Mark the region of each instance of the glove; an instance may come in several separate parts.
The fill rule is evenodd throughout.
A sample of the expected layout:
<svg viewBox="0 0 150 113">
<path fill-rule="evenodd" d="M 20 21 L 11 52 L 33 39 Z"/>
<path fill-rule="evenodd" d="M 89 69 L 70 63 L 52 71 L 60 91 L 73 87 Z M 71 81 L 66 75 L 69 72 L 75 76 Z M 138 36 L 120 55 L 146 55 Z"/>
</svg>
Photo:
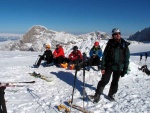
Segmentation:
<svg viewBox="0 0 150 113">
<path fill-rule="evenodd" d="M 127 74 L 127 67 L 126 69 L 125 67 L 121 73 L 121 77 L 122 77 L 126 76 L 124 75 Z"/>
</svg>

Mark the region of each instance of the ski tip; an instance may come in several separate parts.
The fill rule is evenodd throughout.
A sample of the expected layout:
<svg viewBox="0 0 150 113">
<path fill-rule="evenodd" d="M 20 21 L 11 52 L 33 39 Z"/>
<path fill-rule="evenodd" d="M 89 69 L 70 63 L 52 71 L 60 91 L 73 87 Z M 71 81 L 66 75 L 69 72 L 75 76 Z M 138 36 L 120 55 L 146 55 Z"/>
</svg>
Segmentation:
<svg viewBox="0 0 150 113">
<path fill-rule="evenodd" d="M 32 83 L 35 83 L 35 81 L 32 81 Z"/>
</svg>

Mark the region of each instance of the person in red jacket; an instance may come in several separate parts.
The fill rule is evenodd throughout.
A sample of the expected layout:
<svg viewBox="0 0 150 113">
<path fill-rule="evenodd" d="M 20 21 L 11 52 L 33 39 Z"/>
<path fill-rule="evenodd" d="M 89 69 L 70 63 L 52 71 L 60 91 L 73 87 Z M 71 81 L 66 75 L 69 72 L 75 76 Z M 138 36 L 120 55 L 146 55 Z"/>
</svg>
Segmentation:
<svg viewBox="0 0 150 113">
<path fill-rule="evenodd" d="M 57 43 L 56 48 L 53 53 L 54 63 L 59 66 L 62 62 L 63 64 L 64 56 L 65 58 L 64 52 L 64 48 L 63 50 L 62 45 L 61 47 L 59 43 L 58 45 Z"/>
<path fill-rule="evenodd" d="M 69 64 L 76 64 L 82 62 L 82 55 L 80 51 L 80 49 L 79 51 L 77 46 L 75 46 L 74 45 L 73 50 L 69 55 Z"/>
</svg>

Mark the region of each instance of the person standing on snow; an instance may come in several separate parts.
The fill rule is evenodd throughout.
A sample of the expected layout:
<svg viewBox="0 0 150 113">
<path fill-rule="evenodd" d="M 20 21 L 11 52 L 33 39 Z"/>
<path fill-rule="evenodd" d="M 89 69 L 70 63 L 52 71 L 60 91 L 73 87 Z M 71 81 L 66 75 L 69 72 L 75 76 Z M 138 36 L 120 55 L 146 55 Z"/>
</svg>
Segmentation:
<svg viewBox="0 0 150 113">
<path fill-rule="evenodd" d="M 98 83 L 96 91 L 94 96 L 91 96 L 92 100 L 93 98 L 95 103 L 99 102 L 100 98 L 100 96 L 103 92 L 105 85 L 107 85 L 110 79 L 112 73 L 112 80 L 108 95 L 108 99 L 111 101 L 115 101 L 114 96 L 118 89 L 118 84 L 120 76 L 123 77 L 126 73 L 127 75 L 127 71 L 129 63 L 130 52 L 128 47 L 129 45 L 129 43 L 125 41 L 125 40 L 121 38 L 121 33 L 119 29 L 118 28 L 114 28 L 112 31 L 112 39 L 109 39 L 109 40 L 105 48 L 102 59 L 101 69 L 102 77 L 100 81 Z"/>
<path fill-rule="evenodd" d="M 102 56 L 102 51 L 100 47 L 99 42 L 95 42 L 93 47 L 91 48 L 90 53 L 89 66 L 87 69 L 89 71 L 90 70 L 90 66 L 98 66 L 98 70 L 100 70 L 100 59 Z"/>
<path fill-rule="evenodd" d="M 0 86 L 0 113 L 7 113 L 6 105 L 4 96 L 5 92 L 3 91 L 7 88 L 4 86 Z"/>
<path fill-rule="evenodd" d="M 45 50 L 43 55 L 39 55 L 40 58 L 39 59 L 36 65 L 38 68 L 40 65 L 42 60 L 45 60 L 46 61 L 46 65 L 48 65 L 53 62 L 53 55 L 51 50 L 50 49 L 50 45 L 48 44 L 46 44 L 45 48 L 47 49 Z"/>
<path fill-rule="evenodd" d="M 63 50 L 62 45 L 61 47 L 59 43 L 58 45 L 57 43 L 56 48 L 53 53 L 54 63 L 58 66 L 60 66 L 61 63 L 63 63 L 65 55 L 64 54 L 64 48 Z"/>
<path fill-rule="evenodd" d="M 69 55 L 68 60 L 69 58 L 69 65 L 72 65 L 82 62 L 82 55 L 80 49 L 79 51 L 77 46 L 75 46 L 74 45 L 73 50 Z"/>
</svg>

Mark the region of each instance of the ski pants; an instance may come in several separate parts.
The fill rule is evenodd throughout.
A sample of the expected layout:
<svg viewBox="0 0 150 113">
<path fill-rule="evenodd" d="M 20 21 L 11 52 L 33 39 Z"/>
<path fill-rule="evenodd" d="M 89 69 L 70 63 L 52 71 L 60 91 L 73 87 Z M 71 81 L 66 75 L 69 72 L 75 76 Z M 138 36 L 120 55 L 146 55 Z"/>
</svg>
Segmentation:
<svg viewBox="0 0 150 113">
<path fill-rule="evenodd" d="M 4 90 L 0 90 L 0 113 L 7 113 L 6 105 L 4 97 L 4 93 L 5 94 Z"/>
<path fill-rule="evenodd" d="M 103 74 L 101 79 L 98 83 L 96 91 L 96 93 L 100 93 L 104 92 L 100 90 L 103 90 L 106 85 L 108 84 L 111 77 L 111 73 L 112 74 L 112 78 L 111 85 L 109 90 L 109 94 L 107 95 L 113 95 L 117 92 L 118 88 L 118 84 L 121 73 L 121 71 L 120 70 L 116 71 L 111 70 L 113 69 L 108 68 L 105 70 L 105 74 Z"/>
<path fill-rule="evenodd" d="M 63 63 L 64 59 L 64 57 L 62 56 L 60 56 L 56 58 L 55 57 L 54 62 L 56 65 L 59 64 Z"/>
<path fill-rule="evenodd" d="M 53 60 L 53 59 L 54 58 L 50 57 L 45 58 L 44 56 L 40 56 L 39 60 L 38 61 L 37 66 L 39 66 L 40 65 L 42 60 L 46 60 L 46 64 L 50 64 Z"/>
<path fill-rule="evenodd" d="M 97 55 L 96 57 L 91 57 L 89 60 L 89 66 L 99 66 L 100 64 L 100 59 Z"/>
</svg>

